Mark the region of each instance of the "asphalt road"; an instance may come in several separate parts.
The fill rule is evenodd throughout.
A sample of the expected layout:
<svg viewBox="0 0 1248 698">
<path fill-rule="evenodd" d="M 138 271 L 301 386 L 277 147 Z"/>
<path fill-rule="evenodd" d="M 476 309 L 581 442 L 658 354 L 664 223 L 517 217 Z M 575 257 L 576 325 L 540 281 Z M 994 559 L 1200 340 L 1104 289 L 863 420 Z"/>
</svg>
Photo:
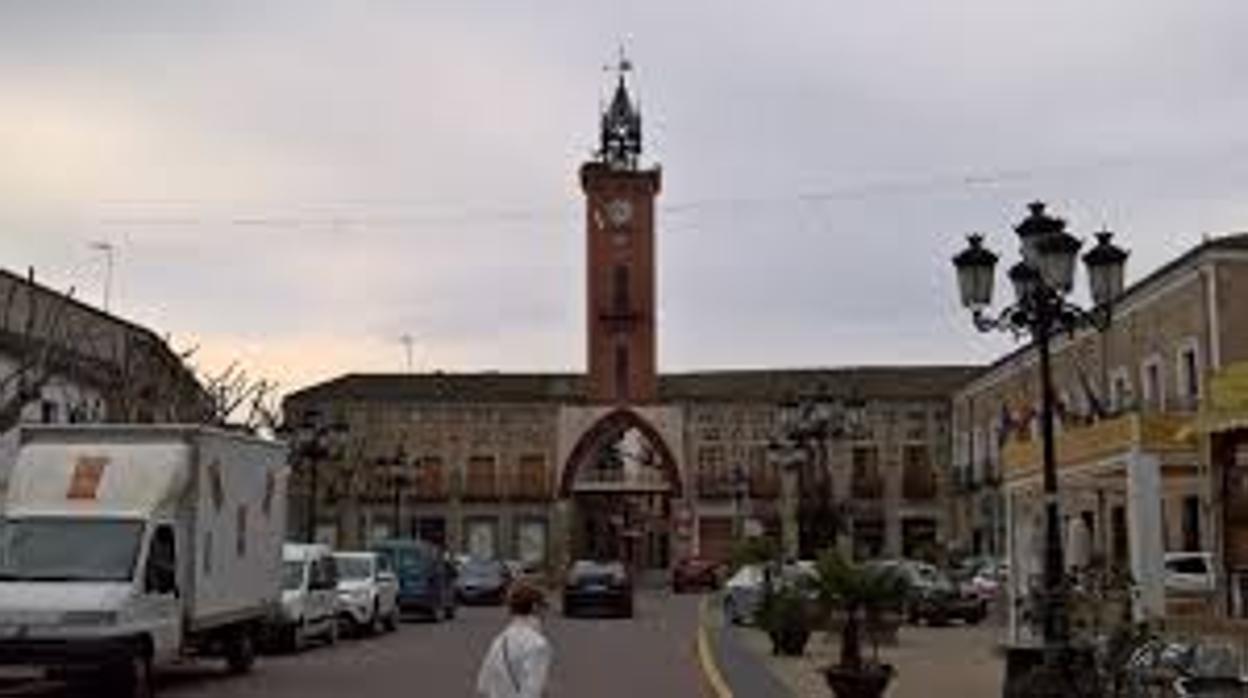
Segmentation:
<svg viewBox="0 0 1248 698">
<path fill-rule="evenodd" d="M 381 698 L 391 696 L 472 697 L 478 665 L 491 639 L 507 620 L 502 608 L 461 608 L 457 619 L 439 624 L 406 621 L 397 633 L 340 642 L 335 646 L 314 647 L 301 654 L 261 657 L 251 675 L 231 678 L 217 661 L 176 668 L 162 674 L 158 695 L 169 698 Z M 553 611 L 546 616 L 545 629 L 555 649 L 548 698 L 698 697 L 698 668 L 695 644 L 698 596 L 674 596 L 660 592 L 638 592 L 637 613 L 633 619 L 564 619 Z M 42 683 L 0 691 L 3 696 L 59 696 L 65 691 L 55 684 Z"/>
</svg>

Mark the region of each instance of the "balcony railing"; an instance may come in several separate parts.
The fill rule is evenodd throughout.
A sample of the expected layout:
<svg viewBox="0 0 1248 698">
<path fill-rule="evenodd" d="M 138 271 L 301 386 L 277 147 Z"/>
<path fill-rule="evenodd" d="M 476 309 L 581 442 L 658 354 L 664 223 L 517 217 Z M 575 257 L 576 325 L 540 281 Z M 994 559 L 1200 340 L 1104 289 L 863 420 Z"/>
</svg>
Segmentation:
<svg viewBox="0 0 1248 698">
<path fill-rule="evenodd" d="M 482 471 L 474 472 L 470 470 L 465 478 L 462 498 L 467 501 L 488 501 L 497 500 L 500 494 L 495 471 Z"/>
<path fill-rule="evenodd" d="M 445 470 L 440 467 L 434 468 L 426 467 L 419 470 L 413 479 L 410 491 L 412 497 L 422 501 L 435 501 L 447 499 L 449 493 L 449 489 Z"/>
<path fill-rule="evenodd" d="M 914 472 L 907 472 L 903 478 L 902 487 L 903 498 L 910 501 L 930 501 L 936 498 L 938 489 L 935 474 L 928 470 Z"/>
<path fill-rule="evenodd" d="M 601 490 L 606 491 L 629 490 L 659 491 L 669 489 L 670 485 L 663 471 L 650 468 L 635 469 L 617 468 L 587 468 L 578 471 L 573 486 L 574 490 L 590 491 Z"/>
<path fill-rule="evenodd" d="M 511 473 L 508 479 L 508 487 L 507 494 L 509 499 L 520 501 L 537 501 L 549 499 L 551 495 L 551 488 L 549 478 L 545 471 L 520 471 Z"/>
<path fill-rule="evenodd" d="M 869 500 L 880 499 L 883 497 L 884 489 L 884 483 L 883 478 L 878 476 L 863 476 L 854 478 L 851 487 L 851 494 L 856 499 L 865 499 Z"/>
<path fill-rule="evenodd" d="M 730 478 L 716 474 L 700 474 L 697 478 L 697 491 L 700 498 L 705 499 L 732 499 L 737 488 Z"/>
</svg>

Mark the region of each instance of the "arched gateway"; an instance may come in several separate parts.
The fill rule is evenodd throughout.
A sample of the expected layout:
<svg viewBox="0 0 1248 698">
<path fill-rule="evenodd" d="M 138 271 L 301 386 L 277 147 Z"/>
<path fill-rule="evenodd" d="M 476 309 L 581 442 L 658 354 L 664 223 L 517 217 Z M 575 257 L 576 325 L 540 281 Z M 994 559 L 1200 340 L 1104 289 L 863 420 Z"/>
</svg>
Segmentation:
<svg viewBox="0 0 1248 698">
<path fill-rule="evenodd" d="M 659 430 L 637 411 L 621 406 L 600 417 L 577 438 L 562 469 L 558 495 L 570 505 L 568 538 L 569 552 L 573 558 L 618 558 L 640 570 L 665 568 L 670 563 L 672 539 L 672 500 L 682 497 L 683 486 L 680 468 L 671 448 Z"/>
</svg>

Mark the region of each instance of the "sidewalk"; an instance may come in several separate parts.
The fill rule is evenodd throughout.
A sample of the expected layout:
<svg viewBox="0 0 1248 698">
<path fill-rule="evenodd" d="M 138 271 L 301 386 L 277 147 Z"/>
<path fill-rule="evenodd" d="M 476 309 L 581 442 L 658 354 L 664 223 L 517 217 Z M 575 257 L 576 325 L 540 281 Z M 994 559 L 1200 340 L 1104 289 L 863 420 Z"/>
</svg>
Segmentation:
<svg viewBox="0 0 1248 698">
<path fill-rule="evenodd" d="M 788 698 L 794 694 L 769 668 L 766 662 L 738 636 L 736 629 L 726 626 L 719 604 L 708 600 L 708 608 L 702 619 L 711 643 L 714 662 L 724 681 L 731 690 L 734 698 Z"/>
<path fill-rule="evenodd" d="M 994 698 L 1001 694 L 1005 661 L 994 652 L 1001 632 L 999 628 L 985 625 L 972 627 L 957 626 L 940 628 L 904 626 L 897 647 L 880 647 L 880 660 L 894 665 L 897 673 L 887 693 L 888 698 L 927 698 L 931 696 L 951 696 L 957 698 Z M 819 632 L 813 636 L 803 657 L 792 658 L 771 656 L 770 641 L 763 632 L 751 628 L 723 628 L 723 672 L 737 697 L 794 696 L 798 698 L 826 698 L 832 695 L 819 669 L 837 660 L 838 643 Z M 753 673 L 758 666 L 766 667 L 773 683 L 764 687 Z M 734 671 L 726 665 L 735 659 L 748 669 Z M 738 650 L 749 657 L 745 660 L 731 655 Z"/>
</svg>

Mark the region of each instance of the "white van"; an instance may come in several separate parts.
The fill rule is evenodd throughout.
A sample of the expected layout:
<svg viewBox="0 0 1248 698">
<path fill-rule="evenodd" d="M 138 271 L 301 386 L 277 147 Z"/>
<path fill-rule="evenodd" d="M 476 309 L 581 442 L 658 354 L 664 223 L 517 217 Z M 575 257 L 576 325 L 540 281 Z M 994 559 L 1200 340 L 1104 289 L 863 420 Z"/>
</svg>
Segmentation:
<svg viewBox="0 0 1248 698">
<path fill-rule="evenodd" d="M 317 638 L 331 644 L 338 640 L 338 578 L 335 561 L 330 548 L 322 544 L 305 544 L 287 543 L 283 547 L 281 612 L 276 627 L 278 638 L 286 648 L 297 651 L 303 649 L 311 638 Z"/>
<path fill-rule="evenodd" d="M 22 428 L 19 455 L 8 485 L 4 515 L 0 522 L 0 663 L 57 669 L 92 680 L 91 688 L 139 697 L 153 694 L 152 669 L 188 657 L 221 656 L 238 673 L 251 668 L 257 635 L 279 603 L 279 551 L 285 536 L 286 452 L 280 444 L 198 426 L 150 425 L 79 425 Z"/>
</svg>

